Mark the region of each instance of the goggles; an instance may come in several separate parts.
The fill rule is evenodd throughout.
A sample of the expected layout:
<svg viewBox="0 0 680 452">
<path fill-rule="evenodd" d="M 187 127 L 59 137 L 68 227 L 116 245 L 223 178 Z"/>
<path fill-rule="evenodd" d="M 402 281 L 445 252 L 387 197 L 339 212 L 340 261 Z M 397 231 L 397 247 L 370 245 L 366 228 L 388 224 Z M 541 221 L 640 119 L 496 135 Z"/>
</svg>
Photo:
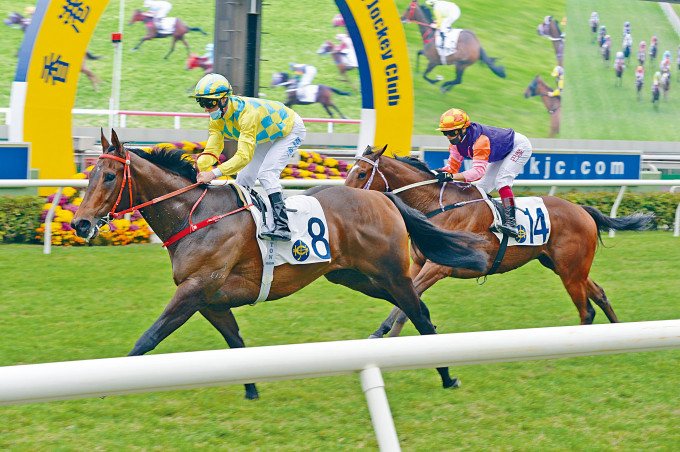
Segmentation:
<svg viewBox="0 0 680 452">
<path fill-rule="evenodd" d="M 199 105 L 204 108 L 209 108 L 211 109 L 217 106 L 220 100 L 221 99 L 205 98 L 201 98 L 200 97 L 196 98 L 196 100 Z"/>
<path fill-rule="evenodd" d="M 441 132 L 446 136 L 453 137 L 459 136 L 462 136 L 463 132 L 463 129 L 456 129 L 452 130 L 446 130 Z"/>
</svg>

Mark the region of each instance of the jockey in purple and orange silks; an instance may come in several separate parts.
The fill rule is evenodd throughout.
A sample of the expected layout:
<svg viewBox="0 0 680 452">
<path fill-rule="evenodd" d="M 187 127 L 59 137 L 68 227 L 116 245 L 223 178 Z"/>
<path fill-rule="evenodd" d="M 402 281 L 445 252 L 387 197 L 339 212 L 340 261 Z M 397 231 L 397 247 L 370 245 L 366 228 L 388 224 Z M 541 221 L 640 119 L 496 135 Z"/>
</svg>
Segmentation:
<svg viewBox="0 0 680 452">
<path fill-rule="evenodd" d="M 518 234 L 516 223 L 514 195 L 511 188 L 515 179 L 531 156 L 532 148 L 530 141 L 523 135 L 513 130 L 484 125 L 470 121 L 469 116 L 462 110 L 453 108 L 443 113 L 440 120 L 438 131 L 442 131 L 450 143 L 449 149 L 450 155 L 446 166 L 437 170 L 436 177 L 440 182 L 456 181 L 463 182 L 479 181 L 476 186 L 487 193 L 496 188 L 500 194 L 505 214 L 505 222 L 499 227 L 501 231 L 516 238 Z M 463 158 L 473 159 L 472 168 L 459 173 Z"/>
</svg>

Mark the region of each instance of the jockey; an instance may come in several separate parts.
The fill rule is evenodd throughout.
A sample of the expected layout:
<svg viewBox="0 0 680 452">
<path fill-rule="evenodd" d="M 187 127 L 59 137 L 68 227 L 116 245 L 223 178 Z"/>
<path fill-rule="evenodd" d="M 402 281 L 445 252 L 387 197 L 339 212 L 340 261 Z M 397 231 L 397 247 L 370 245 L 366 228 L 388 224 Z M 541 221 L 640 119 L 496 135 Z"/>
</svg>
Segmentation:
<svg viewBox="0 0 680 452">
<path fill-rule="evenodd" d="M 644 80 L 644 70 L 643 66 L 638 66 L 635 73 L 635 78 L 636 84 L 638 83 L 642 83 Z"/>
<path fill-rule="evenodd" d="M 654 74 L 653 79 L 653 84 L 654 84 L 658 85 L 660 81 L 661 77 L 661 73 L 660 71 L 656 71 Z"/>
<path fill-rule="evenodd" d="M 516 223 L 514 195 L 511 188 L 515 179 L 531 156 L 532 148 L 530 141 L 523 135 L 511 129 L 500 128 L 471 122 L 468 115 L 460 109 L 452 108 L 443 113 L 437 130 L 442 132 L 450 142 L 449 150 L 450 154 L 446 166 L 435 171 L 436 178 L 441 182 L 457 181 L 462 182 L 478 181 L 477 187 L 487 193 L 498 188 L 505 214 L 505 222 L 499 227 L 501 232 L 517 238 L 519 233 Z M 464 158 L 472 159 L 473 164 L 471 169 L 458 173 Z"/>
<path fill-rule="evenodd" d="M 670 71 L 671 61 L 670 51 L 666 50 L 661 58 L 660 67 L 661 72 L 666 72 Z"/>
<path fill-rule="evenodd" d="M 628 33 L 624 35 L 622 43 L 622 47 L 623 49 L 632 47 L 633 41 L 632 35 L 629 33 Z"/>
<path fill-rule="evenodd" d="M 553 70 L 551 74 L 552 76 L 556 77 L 556 85 L 557 85 L 556 89 L 548 93 L 548 96 L 553 97 L 560 97 L 564 87 L 564 69 L 558 65 Z"/>
<path fill-rule="evenodd" d="M 594 32 L 596 32 L 599 24 L 599 16 L 597 12 L 592 12 L 590 18 L 589 22 L 592 30 Z"/>
<path fill-rule="evenodd" d="M 602 45 L 603 49 L 605 47 L 611 47 L 611 39 L 610 35 L 605 35 L 604 40 Z"/>
<path fill-rule="evenodd" d="M 290 231 L 279 178 L 291 156 L 304 140 L 306 136 L 306 130 L 302 120 L 294 111 L 279 102 L 262 99 L 237 96 L 232 94 L 232 87 L 226 78 L 218 74 L 208 74 L 199 81 L 192 96 L 210 115 L 209 136 L 204 152 L 212 154 L 214 158 L 205 155 L 198 158 L 197 163 L 200 171 L 197 177 L 198 182 L 207 183 L 219 176 L 237 174 L 236 183 L 250 190 L 258 179 L 265 190 L 271 203 L 274 221 L 274 228 L 261 234 L 262 238 L 269 240 L 290 241 Z M 223 151 L 225 138 L 239 140 L 236 154 L 213 170 L 211 166 Z"/>
<path fill-rule="evenodd" d="M 623 34 L 624 38 L 627 34 L 631 34 L 631 25 L 629 21 L 625 21 L 623 27 Z"/>
<path fill-rule="evenodd" d="M 294 71 L 295 76 L 294 77 L 296 81 L 296 94 L 299 99 L 303 99 L 305 95 L 306 88 L 311 84 L 317 72 L 317 68 L 313 65 L 293 63 L 291 62 L 289 65 L 290 69 Z"/>
<path fill-rule="evenodd" d="M 154 23 L 157 29 L 161 30 L 162 26 L 162 19 L 165 18 L 172 8 L 172 4 L 170 2 L 163 0 L 144 0 L 143 7 L 150 9 L 148 10 L 154 14 Z"/>
<path fill-rule="evenodd" d="M 206 51 L 201 57 L 201 58 L 205 58 L 206 62 L 212 64 L 214 60 L 214 43 L 207 43 L 205 47 L 205 51 Z"/>
<path fill-rule="evenodd" d="M 639 45 L 639 52 L 643 52 L 643 54 L 646 50 L 646 43 L 645 41 L 641 41 Z"/>
<path fill-rule="evenodd" d="M 336 14 L 333 18 L 332 22 L 334 27 L 345 26 L 345 22 L 343 17 L 342 14 Z"/>
<path fill-rule="evenodd" d="M 618 71 L 623 71 L 623 68 L 624 70 L 626 66 L 625 63 L 624 54 L 621 50 L 616 53 L 614 67 Z"/>
<path fill-rule="evenodd" d="M 445 40 L 445 36 L 449 29 L 453 24 L 461 15 L 461 10 L 455 3 L 441 0 L 426 0 L 425 4 L 433 8 L 435 20 L 435 24 L 430 26 L 433 28 L 438 28 L 441 36 L 441 43 L 440 47 L 444 49 Z"/>
<path fill-rule="evenodd" d="M 349 35 L 345 33 L 335 34 L 335 39 L 341 44 L 337 45 L 333 51 L 341 54 L 345 56 L 344 62 L 347 69 L 358 68 L 358 62 L 352 39 L 351 39 Z"/>
</svg>

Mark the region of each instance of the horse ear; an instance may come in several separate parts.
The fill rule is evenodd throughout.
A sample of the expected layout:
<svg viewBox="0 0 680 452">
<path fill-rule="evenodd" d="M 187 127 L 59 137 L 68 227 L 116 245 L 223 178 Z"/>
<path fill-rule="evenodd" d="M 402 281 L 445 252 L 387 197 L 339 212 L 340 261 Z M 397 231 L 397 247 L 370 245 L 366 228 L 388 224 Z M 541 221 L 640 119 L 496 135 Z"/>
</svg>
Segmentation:
<svg viewBox="0 0 680 452">
<path fill-rule="evenodd" d="M 387 148 L 388 145 L 386 143 L 385 145 L 381 150 L 377 151 L 377 157 L 378 157 L 382 156 L 385 152 Z"/>
<path fill-rule="evenodd" d="M 101 128 L 101 137 L 100 139 L 102 147 L 102 152 L 105 153 L 106 153 L 110 145 L 103 132 L 103 128 Z"/>
<path fill-rule="evenodd" d="M 372 153 L 373 151 L 373 147 L 369 145 L 367 145 L 365 151 L 363 152 L 363 156 L 366 156 Z"/>
<path fill-rule="evenodd" d="M 116 132 L 112 128 L 111 143 L 114 148 L 114 152 L 123 157 L 124 153 L 123 147 L 117 136 Z"/>
</svg>

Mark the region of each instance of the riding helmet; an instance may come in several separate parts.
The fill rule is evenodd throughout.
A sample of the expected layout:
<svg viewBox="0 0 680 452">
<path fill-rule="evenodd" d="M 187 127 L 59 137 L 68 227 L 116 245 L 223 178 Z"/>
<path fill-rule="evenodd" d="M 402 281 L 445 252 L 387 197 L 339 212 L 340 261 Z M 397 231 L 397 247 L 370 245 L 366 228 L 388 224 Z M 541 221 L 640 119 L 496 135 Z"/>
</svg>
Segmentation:
<svg viewBox="0 0 680 452">
<path fill-rule="evenodd" d="M 212 73 L 206 75 L 200 79 L 195 88 L 194 94 L 189 96 L 195 98 L 210 98 L 217 99 L 232 94 L 232 88 L 228 80 L 223 75 Z"/>
<path fill-rule="evenodd" d="M 452 108 L 443 113 L 440 119 L 439 128 L 435 129 L 438 131 L 446 131 L 466 128 L 470 126 L 470 119 L 466 112 L 460 109 Z"/>
</svg>

